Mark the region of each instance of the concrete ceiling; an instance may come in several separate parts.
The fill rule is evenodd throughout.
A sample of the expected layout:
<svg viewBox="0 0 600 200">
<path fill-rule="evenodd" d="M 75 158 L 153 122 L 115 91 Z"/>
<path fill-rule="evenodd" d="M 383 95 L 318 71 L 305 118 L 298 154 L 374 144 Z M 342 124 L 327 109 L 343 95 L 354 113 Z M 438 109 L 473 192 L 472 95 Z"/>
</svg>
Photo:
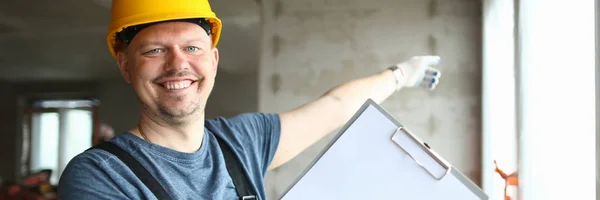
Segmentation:
<svg viewBox="0 0 600 200">
<path fill-rule="evenodd" d="M 110 0 L 68 0 L 46 1 L 4 0 L 0 2 L 0 80 L 18 81 L 39 80 L 95 80 L 120 78 L 115 62 L 109 53 L 104 39 L 110 16 Z M 235 1 L 231 0 L 211 1 L 213 9 L 222 20 L 224 24 L 222 38 L 219 44 L 221 62 L 220 69 L 235 72 L 245 73 L 249 71 L 255 71 L 257 64 L 260 27 L 258 6 L 254 0 Z"/>
</svg>

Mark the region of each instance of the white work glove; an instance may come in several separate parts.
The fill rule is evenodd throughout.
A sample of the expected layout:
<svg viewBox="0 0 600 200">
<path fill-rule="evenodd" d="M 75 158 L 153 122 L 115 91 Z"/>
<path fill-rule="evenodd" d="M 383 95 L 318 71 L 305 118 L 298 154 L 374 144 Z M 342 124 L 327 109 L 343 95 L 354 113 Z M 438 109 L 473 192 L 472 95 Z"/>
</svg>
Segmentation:
<svg viewBox="0 0 600 200">
<path fill-rule="evenodd" d="M 410 60 L 400 63 L 396 65 L 400 70 L 402 79 L 400 79 L 402 86 L 410 88 L 421 87 L 426 88 L 430 90 L 434 90 L 439 82 L 439 79 L 441 75 L 441 71 L 431 66 L 437 65 L 440 61 L 440 56 L 413 56 Z"/>
</svg>

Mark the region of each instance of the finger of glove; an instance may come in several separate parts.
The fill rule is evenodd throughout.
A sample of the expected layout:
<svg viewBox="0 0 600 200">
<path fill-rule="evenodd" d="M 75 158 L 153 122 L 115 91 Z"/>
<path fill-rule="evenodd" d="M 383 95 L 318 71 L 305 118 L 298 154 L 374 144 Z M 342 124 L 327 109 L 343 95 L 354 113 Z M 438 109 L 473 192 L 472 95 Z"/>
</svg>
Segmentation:
<svg viewBox="0 0 600 200">
<path fill-rule="evenodd" d="M 429 76 L 425 76 L 421 82 L 420 82 L 419 86 L 422 87 L 427 88 L 431 90 L 435 89 L 439 82 L 439 79 L 437 77 Z"/>
<path fill-rule="evenodd" d="M 427 77 L 428 76 L 439 78 L 441 76 L 441 72 L 437 69 L 432 67 L 429 67 L 426 71 L 425 73 Z"/>
<path fill-rule="evenodd" d="M 436 84 L 440 81 L 439 80 L 437 77 L 430 76 L 426 76 L 422 79 L 421 83 L 425 83 Z"/>
<path fill-rule="evenodd" d="M 423 78 L 427 76 L 428 71 L 433 75 L 440 74 L 438 70 L 429 66 L 439 62 L 439 56 L 414 56 L 412 59 L 406 62 L 397 65 L 405 72 L 405 76 L 407 77 L 406 86 L 411 87 L 415 87 L 419 86 Z"/>
<path fill-rule="evenodd" d="M 419 86 L 419 87 L 424 88 L 431 90 L 435 89 L 437 86 L 437 84 L 436 83 L 432 83 L 423 81 Z"/>
</svg>

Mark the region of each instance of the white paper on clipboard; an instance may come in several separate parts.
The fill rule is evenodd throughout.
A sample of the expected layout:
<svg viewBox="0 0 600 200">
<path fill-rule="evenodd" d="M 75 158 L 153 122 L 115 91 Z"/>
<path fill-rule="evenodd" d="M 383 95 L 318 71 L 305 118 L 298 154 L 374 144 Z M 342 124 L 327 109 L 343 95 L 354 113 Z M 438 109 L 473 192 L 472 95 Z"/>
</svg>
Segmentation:
<svg viewBox="0 0 600 200">
<path fill-rule="evenodd" d="M 286 191 L 280 199 L 285 200 L 332 200 L 341 199 L 345 200 L 384 199 L 425 200 L 451 199 L 464 200 L 480 200 L 488 198 L 482 190 L 432 150 L 372 100 L 368 100 L 314 161 Z"/>
</svg>

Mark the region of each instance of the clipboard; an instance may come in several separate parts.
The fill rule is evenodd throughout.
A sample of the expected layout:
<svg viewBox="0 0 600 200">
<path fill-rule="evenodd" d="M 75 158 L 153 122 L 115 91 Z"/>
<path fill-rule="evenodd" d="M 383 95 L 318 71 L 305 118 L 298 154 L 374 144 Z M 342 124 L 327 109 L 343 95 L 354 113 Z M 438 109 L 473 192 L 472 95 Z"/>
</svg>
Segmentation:
<svg viewBox="0 0 600 200">
<path fill-rule="evenodd" d="M 342 200 L 387 199 L 420 200 L 456 199 L 461 200 L 487 200 L 488 196 L 476 185 L 463 174 L 440 156 L 428 145 L 422 141 L 376 103 L 369 98 L 358 111 L 325 148 L 287 189 L 279 199 L 284 200 Z"/>
</svg>

